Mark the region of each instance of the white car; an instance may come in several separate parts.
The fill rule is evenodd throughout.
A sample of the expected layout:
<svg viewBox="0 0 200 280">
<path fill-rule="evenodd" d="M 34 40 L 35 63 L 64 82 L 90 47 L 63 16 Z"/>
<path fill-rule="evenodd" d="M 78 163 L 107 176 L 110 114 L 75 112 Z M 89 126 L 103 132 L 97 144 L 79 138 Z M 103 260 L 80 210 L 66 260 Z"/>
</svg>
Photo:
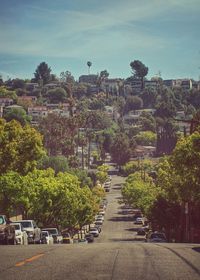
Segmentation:
<svg viewBox="0 0 200 280">
<path fill-rule="evenodd" d="M 43 228 L 42 231 L 48 231 L 52 236 L 54 240 L 54 243 L 59 243 L 59 244 L 63 242 L 63 238 L 61 234 L 59 232 L 57 228 Z"/>
<path fill-rule="evenodd" d="M 41 235 L 41 239 L 43 244 L 53 245 L 54 241 L 53 236 L 47 231 L 43 231 L 42 229 Z"/>
<path fill-rule="evenodd" d="M 101 226 L 103 223 L 102 219 L 99 219 L 95 221 L 95 226 Z"/>
<path fill-rule="evenodd" d="M 96 215 L 95 220 L 97 220 L 102 219 L 100 220 L 104 221 L 104 216 L 102 215 Z"/>
<path fill-rule="evenodd" d="M 102 211 L 99 211 L 99 215 L 103 215 L 104 216 L 105 215 L 105 211 L 104 210 L 100 210 Z"/>
<path fill-rule="evenodd" d="M 89 231 L 89 233 L 93 235 L 94 237 L 98 237 L 99 236 L 99 232 L 98 229 L 94 228 L 91 228 Z"/>
<path fill-rule="evenodd" d="M 28 243 L 28 237 L 26 232 L 23 227 L 21 223 L 14 222 L 10 224 L 13 225 L 15 229 L 15 239 L 17 244 L 23 245 L 27 245 Z"/>
<path fill-rule="evenodd" d="M 135 223 L 135 224 L 142 225 L 140 224 L 144 225 L 144 221 L 143 218 L 140 217 L 136 218 Z"/>
</svg>

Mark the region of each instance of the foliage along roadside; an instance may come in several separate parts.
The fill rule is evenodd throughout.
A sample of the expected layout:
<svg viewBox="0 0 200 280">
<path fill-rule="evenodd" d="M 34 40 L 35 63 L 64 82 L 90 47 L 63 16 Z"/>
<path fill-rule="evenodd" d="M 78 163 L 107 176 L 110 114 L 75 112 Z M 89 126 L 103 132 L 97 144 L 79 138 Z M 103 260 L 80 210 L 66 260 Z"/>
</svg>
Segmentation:
<svg viewBox="0 0 200 280">
<path fill-rule="evenodd" d="M 67 173 L 63 173 L 61 172 L 56 175 L 53 169 L 44 170 L 35 170 L 23 176 L 16 172 L 12 171 L 5 174 L 0 177 L 0 204 L 6 214 L 9 216 L 14 213 L 16 209 L 23 213 L 23 218 L 34 219 L 44 225 L 58 225 L 64 228 L 80 228 L 83 226 L 92 222 L 95 214 L 98 212 L 98 207 L 100 200 L 104 195 L 104 192 L 96 187 L 92 190 L 87 186 L 81 187 L 78 178 L 74 175 Z"/>
</svg>

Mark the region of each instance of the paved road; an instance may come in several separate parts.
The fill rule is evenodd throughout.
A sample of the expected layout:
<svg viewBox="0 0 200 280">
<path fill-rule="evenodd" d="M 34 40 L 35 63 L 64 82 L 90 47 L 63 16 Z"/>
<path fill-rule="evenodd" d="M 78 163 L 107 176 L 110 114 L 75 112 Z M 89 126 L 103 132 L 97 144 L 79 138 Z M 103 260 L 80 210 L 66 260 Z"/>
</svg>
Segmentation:
<svg viewBox="0 0 200 280">
<path fill-rule="evenodd" d="M 152 244 L 141 241 L 135 241 L 136 234 L 132 220 L 131 215 L 122 213 L 122 209 L 118 202 L 120 198 L 120 184 L 124 179 L 120 177 L 114 176 L 112 190 L 108 195 L 108 208 L 106 214 L 106 219 L 101 236 L 93 244 L 55 245 L 51 246 L 45 245 L 13 246 L 0 246 L 0 280 L 55 280 L 59 279 L 74 280 L 91 280 L 95 279 L 104 280 L 112 279 L 121 280 L 131 279 L 154 280 L 160 279 L 173 280 L 179 279 L 184 280 L 200 280 L 200 244 Z"/>
</svg>

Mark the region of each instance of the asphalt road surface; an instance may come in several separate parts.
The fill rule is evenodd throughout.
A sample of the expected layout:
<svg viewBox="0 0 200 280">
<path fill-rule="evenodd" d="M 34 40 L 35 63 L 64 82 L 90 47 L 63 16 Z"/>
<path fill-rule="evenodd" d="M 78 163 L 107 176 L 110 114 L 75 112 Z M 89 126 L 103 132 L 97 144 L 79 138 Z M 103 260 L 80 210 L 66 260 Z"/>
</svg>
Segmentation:
<svg viewBox="0 0 200 280">
<path fill-rule="evenodd" d="M 200 280 L 200 244 L 191 244 L 163 243 L 157 244 L 145 243 L 143 239 L 138 239 L 136 232 L 136 225 L 134 225 L 132 215 L 130 209 L 123 209 L 123 205 L 119 204 L 120 200 L 120 189 L 123 178 L 117 176 L 113 176 L 112 185 L 112 190 L 107 194 L 108 204 L 105 219 L 101 235 L 91 244 L 78 244 L 66 245 L 62 244 L 49 246 L 45 245 L 11 246 L 0 246 L 0 280 L 45 280 L 43 279 L 54 280 L 60 279 L 69 280 L 85 280 L 102 279 L 109 280 L 113 279 L 122 280 L 130 279 L 155 280 L 159 279 L 164 280 L 173 280 L 177 279 L 184 280 Z"/>
</svg>

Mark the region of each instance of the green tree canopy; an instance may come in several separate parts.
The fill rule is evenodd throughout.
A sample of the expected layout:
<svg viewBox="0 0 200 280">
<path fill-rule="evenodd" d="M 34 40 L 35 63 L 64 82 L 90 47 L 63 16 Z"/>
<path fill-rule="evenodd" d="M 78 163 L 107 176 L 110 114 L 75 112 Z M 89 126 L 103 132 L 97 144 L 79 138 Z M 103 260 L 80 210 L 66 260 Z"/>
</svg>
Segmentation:
<svg viewBox="0 0 200 280">
<path fill-rule="evenodd" d="M 143 131 L 139 132 L 135 137 L 135 139 L 138 145 L 141 145 L 148 146 L 146 145 L 155 146 L 156 142 L 156 134 L 151 131 Z"/>
<path fill-rule="evenodd" d="M 36 165 L 37 161 L 44 155 L 44 151 L 42 141 L 42 136 L 33 128 L 27 125 L 26 124 L 23 128 L 20 123 L 14 120 L 7 122 L 0 118 L 0 175 L 11 170 L 24 174 L 31 170 L 33 170 Z"/>
<path fill-rule="evenodd" d="M 116 164 L 120 166 L 124 164 L 129 161 L 131 154 L 130 146 L 129 145 L 129 141 L 128 137 L 124 134 L 120 133 L 121 134 L 116 134 L 115 138 L 111 147 L 111 155 L 113 160 Z"/>
<path fill-rule="evenodd" d="M 9 90 L 4 86 L 0 86 L 0 97 L 4 98 L 5 97 L 10 98 L 14 100 L 17 100 L 17 96 L 15 91 L 13 90 Z"/>
<path fill-rule="evenodd" d="M 27 115 L 26 111 L 22 108 L 14 108 L 7 110 L 4 115 L 4 117 L 8 122 L 12 120 L 16 120 L 17 121 L 23 126 L 28 123 L 29 123 L 31 119 L 30 116 Z"/>
<path fill-rule="evenodd" d="M 35 78 L 34 77 L 35 82 L 41 83 L 41 81 L 43 85 L 44 85 L 51 81 L 51 69 L 48 65 L 47 63 L 43 62 L 41 62 L 37 67 L 34 74 Z"/>
<path fill-rule="evenodd" d="M 145 66 L 142 62 L 138 60 L 135 60 L 130 63 L 130 67 L 131 66 L 133 72 L 132 72 L 135 78 L 141 79 L 142 84 L 142 88 L 141 89 L 145 88 L 144 87 L 144 78 L 148 73 L 148 67 Z"/>
<path fill-rule="evenodd" d="M 140 109 L 143 107 L 143 102 L 141 98 L 137 96 L 129 96 L 126 101 L 124 109 L 124 113 L 128 113 L 130 111 Z"/>
<path fill-rule="evenodd" d="M 67 95 L 66 91 L 62 88 L 59 87 L 48 91 L 47 94 L 47 98 L 48 98 L 50 103 L 62 103 L 66 101 Z"/>
</svg>

